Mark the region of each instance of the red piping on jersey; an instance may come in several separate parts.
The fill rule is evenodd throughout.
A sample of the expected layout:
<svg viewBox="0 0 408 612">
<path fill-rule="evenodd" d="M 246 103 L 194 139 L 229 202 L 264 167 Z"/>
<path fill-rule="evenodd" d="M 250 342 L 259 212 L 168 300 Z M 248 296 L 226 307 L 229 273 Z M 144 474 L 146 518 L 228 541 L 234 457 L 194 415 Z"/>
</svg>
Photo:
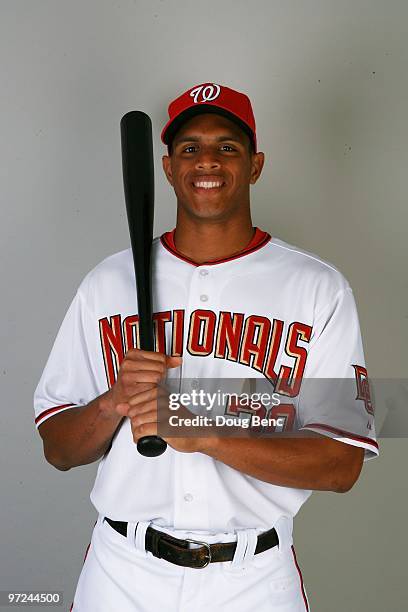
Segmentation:
<svg viewBox="0 0 408 612">
<path fill-rule="evenodd" d="M 46 410 L 36 417 L 35 422 L 36 425 L 40 420 L 46 416 L 53 414 L 53 413 L 61 410 L 68 407 L 75 406 L 75 404 L 65 404 L 67 405 L 62 405 L 52 408 Z"/>
<path fill-rule="evenodd" d="M 89 550 L 91 545 L 91 541 L 90 541 L 86 549 L 86 550 L 83 561 L 83 565 L 84 565 L 88 555 Z M 72 612 L 73 608 L 74 602 L 72 602 L 69 612 Z M 96 521 L 95 524 L 96 526 Z"/>
<path fill-rule="evenodd" d="M 83 564 L 84 564 L 87 558 L 88 554 L 91 544 L 91 543 L 90 541 L 86 549 L 86 551 L 84 557 Z"/>
<path fill-rule="evenodd" d="M 365 437 L 361 436 L 357 436 L 353 433 L 330 426 L 324 424 L 314 423 L 310 423 L 300 429 L 315 428 L 319 428 L 334 433 L 338 434 L 342 437 L 345 437 L 369 444 L 373 446 L 378 449 L 379 448 L 378 443 L 370 438 Z"/>
<path fill-rule="evenodd" d="M 295 550 L 293 545 L 292 544 L 291 548 L 296 568 L 299 574 L 301 586 L 302 595 L 304 600 L 305 605 L 305 609 L 309 612 L 309 607 L 308 602 L 305 591 L 303 577 L 299 566 L 297 560 Z"/>
<path fill-rule="evenodd" d="M 160 239 L 163 246 L 172 254 L 182 260 L 196 267 L 214 265 L 234 260 L 254 252 L 261 248 L 270 241 L 271 237 L 268 233 L 263 231 L 258 228 L 255 228 L 255 234 L 247 246 L 242 250 L 234 255 L 223 259 L 210 261 L 201 263 L 197 263 L 178 252 L 175 245 L 174 238 L 175 229 L 162 235 Z"/>
</svg>

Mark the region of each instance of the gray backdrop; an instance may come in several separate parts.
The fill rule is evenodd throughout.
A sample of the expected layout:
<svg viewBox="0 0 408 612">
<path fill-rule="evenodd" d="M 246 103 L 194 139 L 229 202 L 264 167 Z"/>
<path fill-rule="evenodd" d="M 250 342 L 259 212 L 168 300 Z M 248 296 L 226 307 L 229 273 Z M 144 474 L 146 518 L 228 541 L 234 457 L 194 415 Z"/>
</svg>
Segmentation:
<svg viewBox="0 0 408 612">
<path fill-rule="evenodd" d="M 404 0 L 206 0 L 1 0 L 0 7 L 1 96 L 0 101 L 1 244 L 2 288 L 1 311 L 2 357 L 0 367 L 2 386 L 1 432 L 0 589 L 62 589 L 67 603 L 71 600 L 95 516 L 88 497 L 96 466 L 59 473 L 43 460 L 41 440 L 33 425 L 32 395 L 64 313 L 83 275 L 104 257 L 128 246 L 121 172 L 119 120 L 128 109 L 145 109 L 153 118 L 157 168 L 156 235 L 175 225 L 175 200 L 160 171 L 161 145 L 159 139 L 168 100 L 189 86 L 208 80 L 228 84 L 251 94 L 258 124 L 260 148 L 267 154 L 263 178 L 252 191 L 254 224 L 333 262 L 351 282 L 357 300 L 370 376 L 375 377 L 406 377 L 407 308 L 408 286 L 406 278 L 407 109 L 408 5 Z M 381 457 L 367 464 L 357 485 L 349 494 L 315 493 L 296 519 L 295 538 L 311 602 L 315 612 L 401 611 L 405 594 L 407 538 L 405 524 L 407 494 L 405 462 L 406 440 L 383 440 Z"/>
</svg>

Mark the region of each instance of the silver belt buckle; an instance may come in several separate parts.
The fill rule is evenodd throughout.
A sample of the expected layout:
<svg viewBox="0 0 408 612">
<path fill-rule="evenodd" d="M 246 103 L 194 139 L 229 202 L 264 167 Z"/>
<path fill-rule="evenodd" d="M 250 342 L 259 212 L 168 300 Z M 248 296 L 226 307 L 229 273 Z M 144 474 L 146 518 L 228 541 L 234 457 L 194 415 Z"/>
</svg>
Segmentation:
<svg viewBox="0 0 408 612">
<path fill-rule="evenodd" d="M 187 539 L 184 541 L 191 543 L 197 544 L 202 546 L 206 548 L 207 550 L 207 554 L 204 565 L 203 565 L 196 569 L 202 569 L 206 567 L 210 564 L 211 560 L 211 551 L 210 546 L 208 543 L 191 539 Z"/>
</svg>

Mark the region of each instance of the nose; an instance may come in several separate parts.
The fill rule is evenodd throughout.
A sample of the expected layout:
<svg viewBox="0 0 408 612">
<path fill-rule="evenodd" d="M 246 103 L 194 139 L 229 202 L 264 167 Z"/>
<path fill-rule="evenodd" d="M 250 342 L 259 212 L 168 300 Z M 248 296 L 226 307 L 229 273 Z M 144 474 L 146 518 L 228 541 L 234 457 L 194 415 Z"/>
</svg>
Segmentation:
<svg viewBox="0 0 408 612">
<path fill-rule="evenodd" d="M 220 162 L 215 151 L 211 149 L 205 149 L 203 148 L 200 152 L 196 159 L 196 168 L 202 170 L 210 170 L 208 169 L 214 170 L 220 168 Z"/>
</svg>

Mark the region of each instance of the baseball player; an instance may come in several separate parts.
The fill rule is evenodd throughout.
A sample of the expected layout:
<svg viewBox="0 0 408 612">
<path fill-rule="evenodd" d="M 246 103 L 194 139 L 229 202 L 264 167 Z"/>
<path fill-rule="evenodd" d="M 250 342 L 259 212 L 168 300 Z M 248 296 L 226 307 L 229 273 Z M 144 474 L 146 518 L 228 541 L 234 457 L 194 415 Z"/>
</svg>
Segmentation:
<svg viewBox="0 0 408 612">
<path fill-rule="evenodd" d="M 107 257 L 84 278 L 66 314 L 35 393 L 35 416 L 47 460 L 61 471 L 100 460 L 91 498 L 98 515 L 71 609 L 76 612 L 249 612 L 310 610 L 292 539 L 292 519 L 313 490 L 348 491 L 358 478 L 364 460 L 378 453 L 358 319 L 352 290 L 340 271 L 322 259 L 253 227 L 250 209 L 250 188 L 261 176 L 265 156 L 258 151 L 255 121 L 250 100 L 244 94 L 218 84 L 206 83 L 190 88 L 169 105 L 169 119 L 161 134 L 167 150 L 163 158 L 164 172 L 177 197 L 177 226 L 153 242 L 153 293 L 156 352 L 139 351 L 135 283 L 131 249 Z M 240 407 L 239 399 L 226 404 L 225 413 L 275 416 L 275 436 L 163 435 L 169 446 L 163 455 L 151 459 L 138 453 L 136 443 L 141 437 L 158 434 L 157 401 L 162 380 L 179 380 L 183 391 L 198 389 L 204 380 L 245 379 L 269 385 L 283 401 L 273 407 Z M 304 391 L 307 381 L 324 381 L 317 394 Z M 348 383 L 337 402 L 331 401 L 341 381 Z"/>
</svg>

